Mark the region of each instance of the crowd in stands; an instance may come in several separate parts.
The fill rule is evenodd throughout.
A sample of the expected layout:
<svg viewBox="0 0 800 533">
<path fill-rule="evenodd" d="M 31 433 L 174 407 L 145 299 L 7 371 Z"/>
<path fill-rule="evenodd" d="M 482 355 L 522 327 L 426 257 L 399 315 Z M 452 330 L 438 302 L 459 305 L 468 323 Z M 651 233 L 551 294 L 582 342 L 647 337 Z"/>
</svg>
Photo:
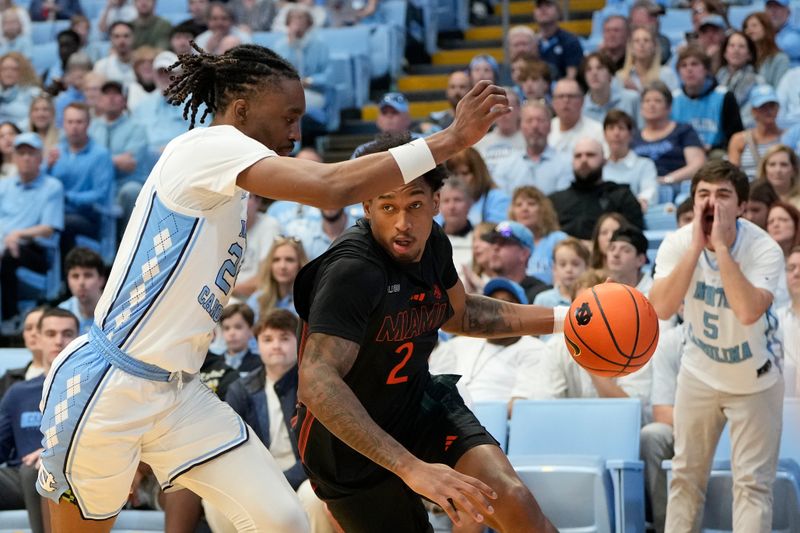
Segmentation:
<svg viewBox="0 0 800 533">
<path fill-rule="evenodd" d="M 414 123 L 406 95 L 390 91 L 379 100 L 376 127 L 381 132 L 424 136 L 450 126 L 458 102 L 477 80 L 487 79 L 506 86 L 512 108 L 481 141 L 445 162 L 450 176 L 441 192 L 438 220 L 451 241 L 454 261 L 466 290 L 521 304 L 569 305 L 579 291 L 608 279 L 650 292 L 655 251 L 666 232 L 692 223 L 691 179 L 707 161 L 725 159 L 740 167 L 751 180 L 748 197 L 741 199 L 741 214 L 778 244 L 786 261 L 773 304 L 782 332 L 787 395 L 800 392 L 800 125 L 800 30 L 794 27 L 788 0 L 767 0 L 764 11 L 750 13 L 739 28 L 731 25 L 720 0 L 691 0 L 691 28 L 663 28 L 658 21 L 665 8 L 647 0 L 612 5 L 602 23 L 602 40 L 592 49 L 561 26 L 561 2 L 537 0 L 531 19 L 539 27 L 516 26 L 507 33 L 510 70 L 488 55 L 477 55 L 466 68 L 449 73 L 446 91 L 448 107 Z M 33 359 L 26 368 L 10 370 L 0 381 L 0 508 L 28 508 L 34 532 L 43 530 L 38 496 L 31 490 L 39 438 L 38 398 L 51 361 L 69 340 L 88 330 L 120 237 L 142 185 L 166 144 L 189 127 L 182 110 L 162 96 L 178 54 L 195 53 L 189 41 L 213 55 L 252 41 L 253 31 L 285 31 L 274 48 L 297 66 L 305 91 L 309 120 L 322 124 L 330 76 L 327 45 L 313 29 L 354 24 L 380 16 L 380 1 L 188 1 L 186 19 L 174 25 L 155 14 L 155 0 L 109 0 L 94 21 L 86 18 L 79 0 L 32 0 L 27 9 L 4 0 L 0 20 L 0 267 L 3 333 L 21 333 Z M 296 333 L 292 285 L 300 269 L 327 249 L 364 211 L 358 206 L 327 210 L 249 195 L 246 222 L 248 244 L 229 306 L 224 311 L 200 378 L 245 419 L 271 451 L 306 507 L 315 532 L 334 531 L 302 471 L 291 426 L 297 390 Z M 571 358 L 560 335 L 484 340 L 442 336 L 429 364 L 432 372 L 461 374 L 461 392 L 472 401 L 505 401 L 511 414 L 515 399 L 630 396 L 641 399 L 648 496 L 655 531 L 663 531 L 667 492 L 659 459 L 672 456 L 672 404 L 687 329 L 680 314 L 662 322 L 661 339 L 651 365 L 625 378 L 602 378 L 583 371 Z M 70 28 L 57 33 L 59 60 L 38 73 L 32 63 L 31 25 L 46 20 L 70 20 Z M 133 493 L 185 522 L 200 520 L 202 503 L 186 491 L 164 495 L 144 481 Z M 66 290 L 55 307 L 39 307 L 21 270 L 48 280 L 33 289 L 43 295 L 50 278 Z M 204 515 L 215 532 L 232 530 L 218 510 L 205 506 Z M 322 161 L 314 147 L 304 146 L 295 157 Z"/>
</svg>

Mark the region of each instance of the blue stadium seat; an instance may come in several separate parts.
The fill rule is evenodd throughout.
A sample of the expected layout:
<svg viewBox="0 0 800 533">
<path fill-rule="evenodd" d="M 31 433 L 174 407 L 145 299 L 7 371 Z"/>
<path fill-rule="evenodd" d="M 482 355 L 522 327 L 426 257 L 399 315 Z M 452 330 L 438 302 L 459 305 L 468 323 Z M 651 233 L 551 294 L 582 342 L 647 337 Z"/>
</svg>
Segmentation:
<svg viewBox="0 0 800 533">
<path fill-rule="evenodd" d="M 34 44 L 31 56 L 31 61 L 35 71 L 40 76 L 51 67 L 59 61 L 57 42 L 54 40 L 50 40 L 52 41 L 40 44 Z"/>
<path fill-rule="evenodd" d="M 184 19 L 189 18 L 188 11 L 188 4 L 187 0 L 157 0 L 155 8 L 155 11 L 157 15 L 164 17 L 164 14 L 173 13 L 181 13 L 184 15 Z"/>
<path fill-rule="evenodd" d="M 469 3 L 462 0 L 435 0 L 437 4 L 437 23 L 438 31 L 465 31 L 469 26 Z"/>
<path fill-rule="evenodd" d="M 773 486 L 773 533 L 792 533 L 800 531 L 800 426 L 797 422 L 800 418 L 800 398 L 784 398 L 783 424 L 778 465 L 775 482 Z M 731 455 L 731 442 L 727 424 L 722 433 L 717 447 L 707 489 L 702 528 L 702 533 L 728 533 L 733 531 L 732 522 L 732 492 L 733 482 L 730 459 Z M 667 470 L 668 484 L 672 477 L 671 461 L 664 461 L 662 466 Z"/>
<path fill-rule="evenodd" d="M 690 9 L 685 9 L 669 8 L 660 18 L 660 29 L 661 33 L 668 37 L 674 47 L 684 40 L 686 31 L 691 31 L 692 26 Z"/>
<path fill-rule="evenodd" d="M 649 206 L 644 215 L 645 228 L 649 230 L 673 230 L 677 229 L 677 222 L 675 214 L 676 206 L 670 202 L 665 204 L 657 204 Z"/>
<path fill-rule="evenodd" d="M 20 309 L 35 305 L 36 300 L 53 300 L 59 296 L 61 284 L 59 236 L 56 232 L 50 239 L 36 239 L 47 250 L 47 259 L 51 267 L 43 274 L 24 268 L 17 269 L 17 278 L 20 284 L 19 298 L 21 302 L 28 300 L 33 302 L 27 305 L 20 303 Z"/>
<path fill-rule="evenodd" d="M 269 48 L 272 48 L 277 41 L 281 38 L 282 34 L 278 32 L 273 32 L 262 31 L 258 32 L 253 32 L 252 37 L 254 44 L 255 44 Z"/>
<path fill-rule="evenodd" d="M 332 56 L 336 54 L 345 55 L 351 58 L 354 73 L 353 84 L 350 90 L 355 94 L 355 105 L 359 106 L 368 101 L 369 95 L 369 87 L 371 72 L 371 56 L 370 27 L 366 25 L 358 25 L 344 28 L 322 28 L 317 30 L 319 37 L 325 41 Z"/>
<path fill-rule="evenodd" d="M 439 27 L 438 10 L 438 0 L 410 0 L 410 7 L 413 11 L 413 16 L 409 17 L 407 31 L 407 35 L 413 39 L 423 44 L 427 53 L 433 55 L 437 50 L 437 44 Z"/>
<path fill-rule="evenodd" d="M 86 247 L 101 255 L 105 263 L 109 265 L 113 263 L 117 248 L 117 221 L 121 216 L 121 209 L 116 203 L 116 186 L 109 187 L 109 195 L 106 200 L 102 205 L 95 205 L 94 210 L 100 214 L 101 222 L 100 236 L 99 239 L 92 239 L 84 235 L 76 235 L 76 246 Z"/>
<path fill-rule="evenodd" d="M 31 360 L 31 354 L 27 349 L 21 348 L 2 348 L 0 351 L 0 375 L 2 375 L 9 369 L 16 368 L 20 368 L 28 364 Z M 2 518 L 3 515 L 0 514 L 0 524 L 5 524 Z"/>
<path fill-rule="evenodd" d="M 506 450 L 507 445 L 508 425 L 507 412 L 508 414 L 508 404 L 504 402 L 495 401 L 497 402 L 477 402 L 472 405 L 471 409 L 480 422 L 499 443 L 502 450 Z"/>
<path fill-rule="evenodd" d="M 609 531 L 644 532 L 644 493 L 643 464 L 639 458 L 639 438 L 641 410 L 639 399 L 606 398 L 602 399 L 564 399 L 541 401 L 522 400 L 515 402 L 509 432 L 508 455 L 515 468 L 534 491 L 544 512 L 562 532 L 596 532 Z M 592 501 L 594 505 L 576 506 L 575 501 Z M 565 495 L 574 494 L 590 500 L 548 495 Z M 579 511 L 578 507 L 590 508 Z"/>
<path fill-rule="evenodd" d="M 754 2 L 748 5 L 734 6 L 730 6 L 728 10 L 728 19 L 732 28 L 740 30 L 745 18 L 751 13 L 765 10 L 765 2 Z M 798 6 L 794 5 L 794 10 L 796 10 Z"/>
</svg>

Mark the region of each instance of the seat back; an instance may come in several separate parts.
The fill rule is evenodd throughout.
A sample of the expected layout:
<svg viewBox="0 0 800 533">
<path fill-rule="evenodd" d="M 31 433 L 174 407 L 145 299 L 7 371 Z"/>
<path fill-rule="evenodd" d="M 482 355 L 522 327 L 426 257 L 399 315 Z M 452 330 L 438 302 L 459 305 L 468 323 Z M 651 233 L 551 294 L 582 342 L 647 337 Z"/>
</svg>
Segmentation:
<svg viewBox="0 0 800 533">
<path fill-rule="evenodd" d="M 480 422 L 498 442 L 502 450 L 506 451 L 507 445 L 508 423 L 507 417 L 508 407 L 508 403 L 497 401 L 495 402 L 477 402 L 472 405 L 471 409 Z"/>
<path fill-rule="evenodd" d="M 639 437 L 641 409 L 639 400 L 630 398 L 591 399 L 521 400 L 515 403 L 510 425 L 508 451 L 509 455 L 551 454 L 597 456 L 605 460 L 639 460 Z"/>
</svg>

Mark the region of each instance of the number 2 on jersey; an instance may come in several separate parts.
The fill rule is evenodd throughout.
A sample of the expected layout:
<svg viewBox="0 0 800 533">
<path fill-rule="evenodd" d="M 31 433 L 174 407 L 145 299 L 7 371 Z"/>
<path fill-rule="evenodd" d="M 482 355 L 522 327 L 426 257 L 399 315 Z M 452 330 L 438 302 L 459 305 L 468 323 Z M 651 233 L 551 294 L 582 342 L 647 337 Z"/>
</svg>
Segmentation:
<svg viewBox="0 0 800 533">
<path fill-rule="evenodd" d="M 224 294 L 228 294 L 231 288 L 231 283 L 235 280 L 237 273 L 237 269 L 243 253 L 243 247 L 237 243 L 232 243 L 229 248 L 228 252 L 235 260 L 227 259 L 225 260 L 219 270 L 215 280 L 216 286 L 222 290 Z M 230 275 L 230 282 L 225 278 L 226 273 Z"/>
<path fill-rule="evenodd" d="M 397 376 L 398 372 L 404 368 L 413 354 L 414 346 L 412 342 L 407 342 L 399 346 L 394 353 L 401 354 L 405 353 L 403 359 L 390 372 L 386 382 L 387 385 L 391 385 L 403 383 L 408 381 L 408 376 Z"/>
</svg>

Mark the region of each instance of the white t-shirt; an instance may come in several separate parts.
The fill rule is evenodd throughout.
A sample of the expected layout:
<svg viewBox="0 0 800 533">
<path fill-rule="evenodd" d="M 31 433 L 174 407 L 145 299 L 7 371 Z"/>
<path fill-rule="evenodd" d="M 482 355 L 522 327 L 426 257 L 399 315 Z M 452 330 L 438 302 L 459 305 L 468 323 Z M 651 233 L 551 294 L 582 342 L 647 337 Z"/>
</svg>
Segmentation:
<svg viewBox="0 0 800 533">
<path fill-rule="evenodd" d="M 240 267 L 246 244 L 245 228 L 247 193 L 236 185 L 238 175 L 258 161 L 277 154 L 232 126 L 214 126 L 190 131 L 177 137 L 169 143 L 143 186 L 120 246 L 104 292 L 96 308 L 95 322 L 113 343 L 131 356 L 169 371 L 197 372 L 204 361 L 214 328 L 226 304 Z"/>
<path fill-rule="evenodd" d="M 783 345 L 785 361 L 784 366 L 786 378 L 786 396 L 800 396 L 800 316 L 789 306 L 778 309 L 777 313 Z M 794 381 L 791 380 L 791 374 L 794 374 Z"/>
<path fill-rule="evenodd" d="M 684 302 L 684 318 L 688 326 L 686 349 L 682 363 L 686 370 L 712 388 L 731 394 L 751 394 L 770 388 L 777 381 L 782 357 L 780 344 L 777 334 L 777 319 L 771 307 L 754 325 L 746 326 L 741 323 L 727 303 L 715 254 L 705 249 L 695 268 Z M 737 236 L 731 251 L 732 256 L 750 283 L 774 295 L 784 266 L 784 259 L 780 248 L 770 236 L 757 226 L 744 219 L 737 219 Z M 657 254 L 655 280 L 665 278 L 670 274 L 689 247 L 692 239 L 692 223 L 666 236 Z M 759 376 L 758 371 L 769 361 L 773 361 L 771 370 Z"/>
<path fill-rule="evenodd" d="M 261 263 L 267 256 L 274 240 L 281 232 L 280 224 L 277 220 L 266 214 L 262 213 L 257 215 L 257 219 L 253 226 L 247 230 L 247 244 L 239 274 L 239 280 L 245 280 L 250 279 L 258 274 Z"/>
<path fill-rule="evenodd" d="M 287 427 L 284 420 L 279 398 L 274 389 L 275 382 L 267 378 L 265 388 L 269 415 L 270 453 L 275 460 L 279 468 L 284 471 L 292 467 L 296 462 L 296 458 L 293 451 Z"/>
<path fill-rule="evenodd" d="M 474 402 L 491 401 L 499 401 L 508 402 L 512 397 L 527 398 L 535 398 L 537 376 L 541 371 L 542 361 L 550 356 L 544 343 L 538 339 L 528 336 L 521 337 L 519 341 L 509 346 L 493 344 L 484 339 L 459 336 L 438 345 L 430 356 L 429 365 L 431 374 L 457 374 L 463 376 L 458 383 L 467 388 Z"/>
<path fill-rule="evenodd" d="M 606 154 L 608 150 L 604 137 L 602 124 L 595 120 L 584 116 L 583 115 L 571 129 L 564 131 L 560 131 L 560 118 L 554 117 L 551 122 L 551 130 L 548 136 L 548 145 L 557 151 L 566 154 L 572 158 L 574 147 L 577 141 L 585 137 L 597 140 L 601 142 Z"/>
<path fill-rule="evenodd" d="M 550 357 L 546 359 L 539 377 L 541 394 L 538 398 L 550 399 L 555 398 L 595 398 L 599 396 L 589 373 L 580 366 L 571 356 L 566 346 L 563 334 L 558 334 L 552 336 L 547 342 L 547 346 L 550 350 Z M 652 383 L 652 362 L 650 362 L 636 372 L 617 378 L 616 383 L 629 397 L 639 398 L 641 402 L 643 423 L 649 422 L 651 414 L 649 405 Z"/>
</svg>

